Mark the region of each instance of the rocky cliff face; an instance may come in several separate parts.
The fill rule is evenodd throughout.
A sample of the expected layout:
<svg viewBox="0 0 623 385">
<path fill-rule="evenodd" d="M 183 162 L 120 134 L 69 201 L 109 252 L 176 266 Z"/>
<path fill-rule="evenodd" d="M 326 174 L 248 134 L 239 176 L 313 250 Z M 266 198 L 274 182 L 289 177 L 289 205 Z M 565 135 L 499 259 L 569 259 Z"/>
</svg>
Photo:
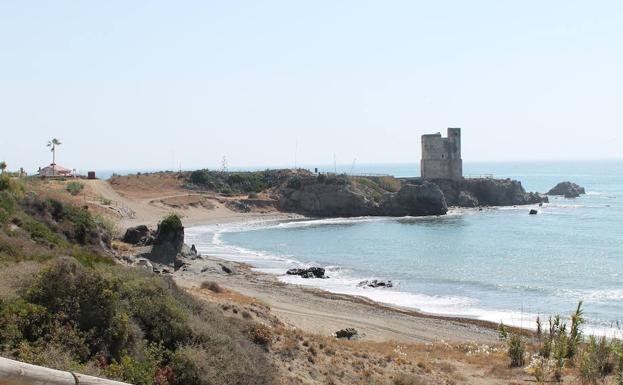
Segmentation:
<svg viewBox="0 0 623 385">
<path fill-rule="evenodd" d="M 396 192 L 391 192 L 378 187 L 372 182 L 367 183 L 352 181 L 346 177 L 335 177 L 297 176 L 297 179 L 291 179 L 278 189 L 278 208 L 283 211 L 300 213 L 305 215 L 321 217 L 385 216 L 407 216 L 440 215 L 447 213 L 447 205 L 442 192 L 434 183 L 424 183 L 419 185 L 405 184 Z"/>
<path fill-rule="evenodd" d="M 519 181 L 507 179 L 478 178 L 480 179 L 465 179 L 456 181 L 448 180 L 435 180 L 431 181 L 440 187 L 443 192 L 449 206 L 468 207 L 491 206 L 505 206 L 535 204 L 549 201 L 548 198 L 537 193 L 527 192 L 525 190 Z"/>
</svg>

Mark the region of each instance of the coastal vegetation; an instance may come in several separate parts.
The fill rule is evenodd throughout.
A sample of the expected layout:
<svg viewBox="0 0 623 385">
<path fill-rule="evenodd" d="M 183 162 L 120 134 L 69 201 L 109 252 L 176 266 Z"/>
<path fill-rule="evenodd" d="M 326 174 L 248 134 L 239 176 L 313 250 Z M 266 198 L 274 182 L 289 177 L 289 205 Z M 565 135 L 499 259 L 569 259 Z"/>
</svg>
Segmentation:
<svg viewBox="0 0 623 385">
<path fill-rule="evenodd" d="M 510 367 L 523 367 L 529 358 L 528 370 L 532 373 L 537 383 L 542 383 L 552 381 L 561 382 L 573 372 L 582 384 L 593 384 L 604 383 L 609 377 L 617 384 L 623 384 L 623 342 L 616 338 L 608 339 L 604 336 L 598 337 L 592 335 L 585 339 L 582 332 L 582 326 L 585 322 L 581 300 L 574 313 L 569 317 L 570 323 L 569 327 L 560 315 L 549 317 L 548 330 L 544 332 L 540 318 L 537 318 L 536 332 L 534 337 L 528 340 L 517 333 L 511 332 L 501 323 L 498 328 L 500 339 L 506 342 Z"/>
<path fill-rule="evenodd" d="M 250 320 L 234 320 L 226 318 L 220 310 L 201 302 L 178 288 L 171 278 L 158 276 L 136 268 L 124 267 L 116 263 L 110 249 L 110 229 L 86 209 L 30 193 L 19 181 L 2 176 L 0 185 L 0 355 L 35 364 L 117 379 L 136 384 L 273 384 L 273 370 L 264 350 L 256 341 L 258 337 L 250 331 L 260 328 Z M 172 215 L 164 220 L 165 226 L 182 226 Z"/>
<path fill-rule="evenodd" d="M 279 183 L 281 171 L 277 170 L 270 170 L 250 172 L 226 172 L 203 169 L 191 172 L 188 179 L 191 184 L 200 188 L 227 194 L 258 193 L 275 186 Z"/>
<path fill-rule="evenodd" d="M 72 195 L 77 195 L 84 189 L 84 185 L 82 183 L 75 181 L 71 181 L 66 184 L 66 190 Z"/>
</svg>

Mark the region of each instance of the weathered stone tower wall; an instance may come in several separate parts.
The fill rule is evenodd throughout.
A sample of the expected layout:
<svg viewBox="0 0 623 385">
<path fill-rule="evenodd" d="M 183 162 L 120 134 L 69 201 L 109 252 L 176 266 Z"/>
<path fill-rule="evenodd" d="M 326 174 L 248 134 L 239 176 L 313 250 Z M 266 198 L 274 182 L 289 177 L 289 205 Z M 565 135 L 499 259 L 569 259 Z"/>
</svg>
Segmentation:
<svg viewBox="0 0 623 385">
<path fill-rule="evenodd" d="M 426 135 L 422 135 L 422 145 L 421 176 L 424 179 L 449 179 L 456 180 L 462 178 L 461 139 L 461 135 L 460 128 L 448 128 L 447 133 L 447 137 L 443 138 L 440 133 Z"/>
</svg>

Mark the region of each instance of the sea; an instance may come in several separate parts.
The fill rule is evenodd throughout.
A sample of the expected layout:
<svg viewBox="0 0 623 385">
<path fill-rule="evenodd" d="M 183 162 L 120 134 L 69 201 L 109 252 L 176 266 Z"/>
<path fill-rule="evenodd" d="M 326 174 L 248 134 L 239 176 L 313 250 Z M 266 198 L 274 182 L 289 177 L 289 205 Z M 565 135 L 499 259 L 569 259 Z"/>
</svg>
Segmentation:
<svg viewBox="0 0 623 385">
<path fill-rule="evenodd" d="M 478 319 L 533 329 L 538 316 L 546 323 L 549 316 L 557 314 L 568 317 L 582 300 L 586 321 L 584 333 L 623 338 L 623 230 L 623 160 L 604 161 L 557 161 L 502 163 L 464 163 L 464 173 L 469 176 L 489 175 L 520 180 L 527 191 L 545 192 L 561 181 L 571 180 L 586 188 L 587 194 L 575 199 L 550 196 L 550 203 L 543 206 L 494 207 L 483 209 L 452 209 L 447 215 L 431 217 L 370 217 L 247 222 L 243 224 L 200 226 L 187 229 L 187 242 L 195 244 L 200 252 L 229 260 L 249 263 L 259 271 L 275 275 L 284 282 L 320 288 L 332 292 L 364 296 L 379 302 L 415 309 L 427 313 Z M 387 174 L 403 177 L 419 175 L 418 164 L 359 165 L 356 172 Z M 288 268 L 323 266 L 329 279 L 306 279 L 284 274 Z M 394 286 L 390 288 L 359 287 L 360 282 L 373 279 L 391 280 Z M 538 208 L 538 215 L 528 215 L 530 208 Z"/>
</svg>

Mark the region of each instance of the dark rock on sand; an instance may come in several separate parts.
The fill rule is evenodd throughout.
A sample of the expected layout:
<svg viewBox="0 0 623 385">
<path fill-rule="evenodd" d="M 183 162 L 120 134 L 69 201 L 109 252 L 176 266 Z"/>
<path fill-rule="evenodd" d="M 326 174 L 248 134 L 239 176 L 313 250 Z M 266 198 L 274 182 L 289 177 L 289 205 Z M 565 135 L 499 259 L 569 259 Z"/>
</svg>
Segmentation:
<svg viewBox="0 0 623 385">
<path fill-rule="evenodd" d="M 357 285 L 360 287 L 366 287 L 377 288 L 381 287 L 382 288 L 389 287 L 393 287 L 393 284 L 391 280 L 386 281 L 380 280 L 375 280 L 366 280 L 362 281 Z"/>
<path fill-rule="evenodd" d="M 297 275 L 303 278 L 328 278 L 324 276 L 325 272 L 325 269 L 320 267 L 312 267 L 304 269 L 299 268 L 289 269 L 285 274 L 292 275 Z"/>
<path fill-rule="evenodd" d="M 154 239 L 154 235 L 152 231 L 145 225 L 138 225 L 140 226 L 131 227 L 127 229 L 122 239 L 122 241 L 133 245 L 146 246 L 151 244 Z"/>
<path fill-rule="evenodd" d="M 554 195 L 563 196 L 566 198 L 577 198 L 582 194 L 586 194 L 585 188 L 578 185 L 578 184 L 567 181 L 559 183 L 554 187 L 548 191 L 547 195 Z"/>
<path fill-rule="evenodd" d="M 358 337 L 358 332 L 356 329 L 352 328 L 346 328 L 344 329 L 339 330 L 335 333 L 336 337 L 336 338 L 341 339 L 345 338 L 350 340 L 351 339 Z"/>
</svg>

